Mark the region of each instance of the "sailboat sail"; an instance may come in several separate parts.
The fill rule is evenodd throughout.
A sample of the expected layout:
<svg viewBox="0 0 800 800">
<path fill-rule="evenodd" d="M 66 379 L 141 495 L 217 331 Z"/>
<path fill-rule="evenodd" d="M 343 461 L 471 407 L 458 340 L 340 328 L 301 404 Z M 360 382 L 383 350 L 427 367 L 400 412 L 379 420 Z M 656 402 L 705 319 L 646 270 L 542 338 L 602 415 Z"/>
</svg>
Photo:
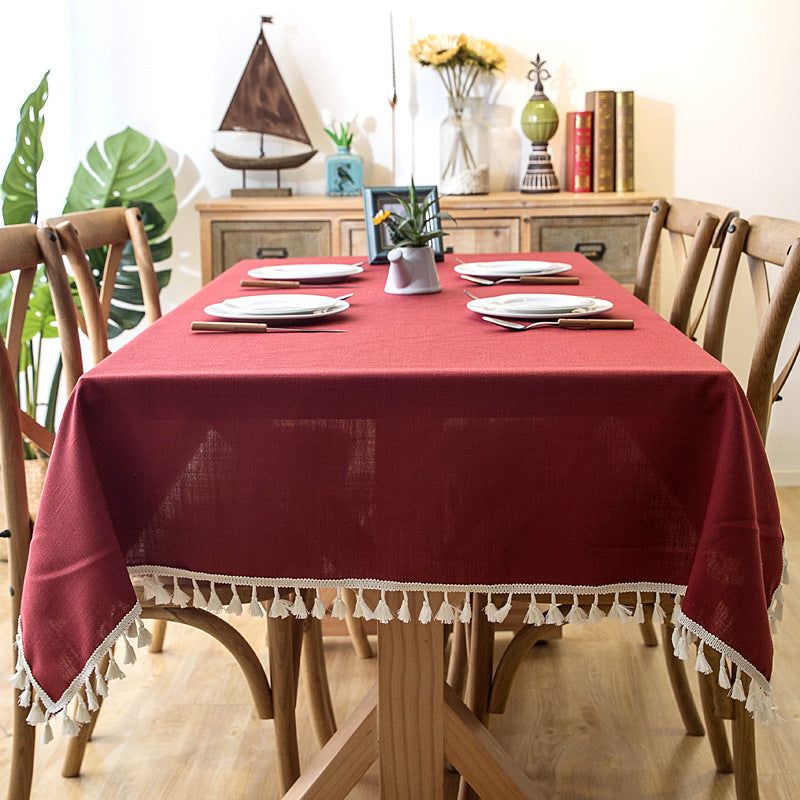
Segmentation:
<svg viewBox="0 0 800 800">
<path fill-rule="evenodd" d="M 262 151 L 260 156 L 238 156 L 212 149 L 213 154 L 226 166 L 235 169 L 278 169 L 298 166 L 311 158 L 317 152 L 313 148 L 297 154 L 270 157 L 263 154 L 263 135 L 269 135 L 301 143 L 313 147 L 311 141 L 272 55 L 262 29 L 221 124 L 218 130 L 248 132 L 262 135 Z M 262 23 L 271 22 L 271 17 L 262 17 Z"/>
<path fill-rule="evenodd" d="M 277 67 L 264 35 L 261 31 L 220 127 L 221 131 L 246 131 L 269 134 L 311 145 L 311 141 Z"/>
</svg>

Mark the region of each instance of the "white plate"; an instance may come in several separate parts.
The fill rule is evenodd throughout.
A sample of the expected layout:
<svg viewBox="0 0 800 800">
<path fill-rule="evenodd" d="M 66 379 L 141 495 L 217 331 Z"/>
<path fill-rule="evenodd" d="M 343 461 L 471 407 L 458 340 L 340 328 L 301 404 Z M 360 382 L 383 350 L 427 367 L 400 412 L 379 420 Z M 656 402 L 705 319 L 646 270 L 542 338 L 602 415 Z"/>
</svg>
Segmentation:
<svg viewBox="0 0 800 800">
<path fill-rule="evenodd" d="M 345 311 L 351 306 L 345 301 L 332 298 L 325 298 L 330 301 L 327 306 L 315 311 L 299 313 L 250 313 L 238 311 L 223 303 L 216 303 L 205 307 L 204 312 L 210 316 L 222 319 L 246 321 L 293 320 L 310 320 L 325 317 Z"/>
<path fill-rule="evenodd" d="M 558 262 L 536 261 L 498 261 L 494 262 L 480 262 L 459 265 L 454 268 L 457 273 L 479 277 L 491 278 L 512 277 L 543 276 L 556 274 L 570 270 L 570 265 Z"/>
<path fill-rule="evenodd" d="M 332 297 L 316 295 L 290 294 L 275 295 L 251 295 L 226 299 L 220 304 L 230 311 L 239 314 L 265 316 L 288 315 L 317 313 L 332 306 L 336 303 L 336 298 Z"/>
<path fill-rule="evenodd" d="M 551 318 L 556 317 L 564 318 L 588 316 L 608 311 L 614 305 L 609 301 L 596 298 L 555 294 L 533 294 L 519 293 L 479 299 L 470 301 L 467 305 L 468 309 L 481 314 L 523 319 Z"/>
<path fill-rule="evenodd" d="M 248 275 L 257 279 L 312 281 L 326 282 L 363 273 L 363 267 L 352 265 L 328 264 L 288 264 L 276 266 L 260 267 L 249 270 Z"/>
</svg>

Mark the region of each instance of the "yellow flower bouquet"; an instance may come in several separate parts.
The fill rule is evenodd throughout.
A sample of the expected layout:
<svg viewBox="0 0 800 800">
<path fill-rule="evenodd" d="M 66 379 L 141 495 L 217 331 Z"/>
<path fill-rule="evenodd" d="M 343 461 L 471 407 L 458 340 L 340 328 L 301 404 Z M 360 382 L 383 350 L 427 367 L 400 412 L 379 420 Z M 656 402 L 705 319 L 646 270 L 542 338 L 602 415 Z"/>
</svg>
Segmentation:
<svg viewBox="0 0 800 800">
<path fill-rule="evenodd" d="M 441 78 L 450 98 L 465 98 L 469 96 L 478 76 L 483 73 L 502 72 L 506 65 L 506 59 L 496 45 L 486 40 L 468 36 L 462 33 L 457 35 L 441 34 L 433 34 L 419 40 L 412 45 L 409 56 L 421 65 L 434 67 Z"/>
<path fill-rule="evenodd" d="M 415 42 L 410 49 L 410 57 L 424 67 L 432 67 L 440 77 L 448 95 L 449 115 L 440 128 L 441 189 L 447 194 L 481 194 L 489 191 L 488 163 L 489 156 L 488 126 L 480 111 L 481 99 L 472 94 L 479 76 L 504 70 L 507 62 L 501 51 L 492 42 L 465 35 L 432 34 Z"/>
</svg>

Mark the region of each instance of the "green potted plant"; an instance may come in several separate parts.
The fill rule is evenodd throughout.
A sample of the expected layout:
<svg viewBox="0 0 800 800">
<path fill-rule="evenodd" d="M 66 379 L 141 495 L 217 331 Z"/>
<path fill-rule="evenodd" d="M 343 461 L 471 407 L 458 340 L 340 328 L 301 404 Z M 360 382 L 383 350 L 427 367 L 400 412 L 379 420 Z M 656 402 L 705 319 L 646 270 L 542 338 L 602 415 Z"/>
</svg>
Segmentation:
<svg viewBox="0 0 800 800">
<path fill-rule="evenodd" d="M 76 170 L 63 213 L 116 205 L 137 205 L 142 211 L 154 261 L 162 261 L 172 254 L 172 242 L 164 234 L 177 213 L 174 176 L 166 163 L 166 156 L 159 143 L 130 128 L 105 139 L 101 147 L 95 142 L 88 152 L 85 166 L 82 162 Z M 44 353 L 44 339 L 57 337 L 53 307 L 43 269 L 40 269 L 29 303 L 29 313 L 26 318 L 19 368 L 19 390 L 24 409 L 52 431 L 55 427 L 56 402 L 60 378 L 60 360 L 56 359 L 52 374 L 43 375 L 48 360 Z M 48 72 L 21 107 L 15 149 L 2 180 L 2 211 L 4 224 L 36 223 L 39 217 L 37 179 L 43 159 L 42 136 L 44 124 L 43 109 L 48 96 Z M 136 326 L 144 316 L 142 292 L 137 270 L 125 268 L 135 264 L 130 246 L 123 256 L 116 280 L 107 336 L 112 338 Z M 5 330 L 13 288 L 10 276 L 0 276 L 0 326 Z M 105 247 L 88 253 L 93 270 L 99 283 L 105 258 Z M 166 286 L 170 277 L 170 270 L 158 270 L 159 288 Z M 46 399 L 40 395 L 49 382 Z M 44 413 L 35 414 L 40 407 Z"/>
<path fill-rule="evenodd" d="M 439 226 L 431 226 L 432 221 L 446 218 L 454 221 L 451 215 L 445 212 L 432 213 L 432 206 L 435 201 L 431 196 L 420 201 L 412 176 L 408 199 L 394 195 L 403 212 L 384 209 L 373 217 L 373 225 L 384 224 L 393 248 L 388 254 L 389 268 L 384 291 L 391 294 L 427 294 L 440 292 L 441 288 L 430 242 L 447 235 Z"/>
</svg>

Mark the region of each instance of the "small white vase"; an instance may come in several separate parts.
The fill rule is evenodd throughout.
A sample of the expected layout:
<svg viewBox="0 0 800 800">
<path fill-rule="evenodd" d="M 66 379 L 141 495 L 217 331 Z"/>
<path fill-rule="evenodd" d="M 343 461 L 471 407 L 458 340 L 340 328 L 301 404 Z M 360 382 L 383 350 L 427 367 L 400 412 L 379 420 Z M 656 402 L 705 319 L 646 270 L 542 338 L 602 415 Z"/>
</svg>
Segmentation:
<svg viewBox="0 0 800 800">
<path fill-rule="evenodd" d="M 388 254 L 389 268 L 385 288 L 385 293 L 396 294 L 423 294 L 440 292 L 441 289 L 433 251 L 429 246 L 417 247 L 404 246 L 393 249 Z"/>
</svg>

